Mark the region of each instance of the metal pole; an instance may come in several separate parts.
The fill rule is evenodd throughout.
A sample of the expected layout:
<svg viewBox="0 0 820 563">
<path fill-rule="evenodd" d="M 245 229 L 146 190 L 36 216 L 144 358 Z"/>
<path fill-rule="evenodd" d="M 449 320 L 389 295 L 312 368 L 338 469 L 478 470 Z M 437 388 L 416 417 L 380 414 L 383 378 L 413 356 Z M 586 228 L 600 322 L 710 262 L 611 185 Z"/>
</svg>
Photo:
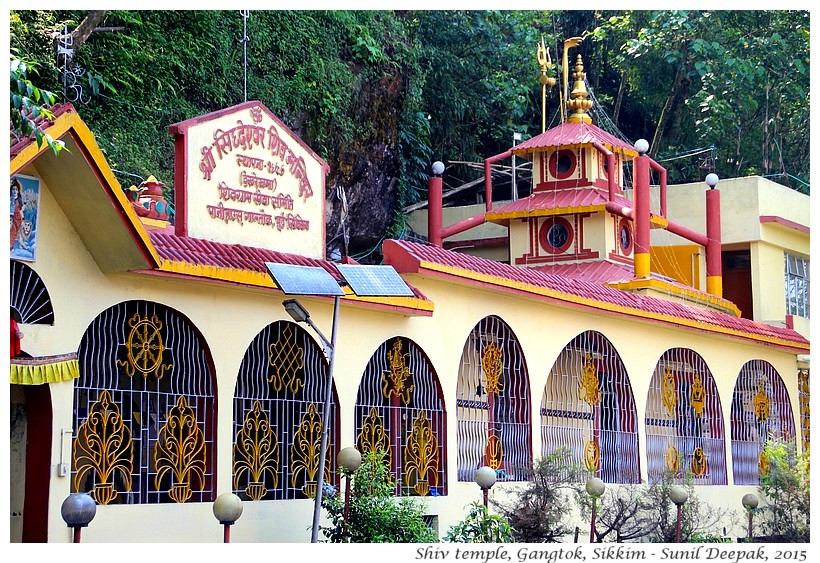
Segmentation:
<svg viewBox="0 0 820 563">
<path fill-rule="evenodd" d="M 485 509 L 488 509 L 488 497 L 489 489 L 483 489 L 483 501 Z"/>
<path fill-rule="evenodd" d="M 232 526 L 228 523 L 224 523 L 223 543 L 230 543 L 230 526 Z"/>
<path fill-rule="evenodd" d="M 74 530 L 73 537 L 73 543 L 81 543 L 81 530 L 82 528 L 78 526 L 73 529 Z"/>
<path fill-rule="evenodd" d="M 681 521 L 682 509 L 682 505 L 678 504 L 677 507 L 677 513 L 676 536 L 676 543 L 680 543 L 681 533 Z"/>
<path fill-rule="evenodd" d="M 753 527 L 753 515 L 751 510 L 748 510 L 748 526 L 747 543 L 751 543 L 752 541 Z"/>
<path fill-rule="evenodd" d="M 346 478 L 345 493 L 344 515 L 343 524 L 343 528 L 342 532 L 343 542 L 347 537 L 347 524 L 349 516 L 349 507 L 351 484 L 350 486 L 351 477 Z"/>
<path fill-rule="evenodd" d="M 591 522 L 590 539 L 590 543 L 595 543 L 596 516 L 596 505 L 597 501 L 596 497 L 592 497 L 592 511 Z"/>
<path fill-rule="evenodd" d="M 518 195 L 516 179 L 516 158 L 513 152 L 512 159 L 512 200 L 518 200 Z M 515 148 L 518 135 L 515 132 L 513 135 L 513 148 Z"/>
<path fill-rule="evenodd" d="M 312 322 L 310 324 L 320 337 L 325 345 L 329 363 L 329 373 L 326 390 L 323 414 L 323 426 L 320 447 L 320 455 L 317 482 L 311 539 L 311 543 L 317 543 L 324 479 L 324 471 L 326 460 L 326 451 L 328 439 L 328 429 L 330 421 L 330 408 L 332 393 L 336 338 L 340 300 L 339 296 L 334 296 L 333 324 L 330 344 Z"/>
</svg>

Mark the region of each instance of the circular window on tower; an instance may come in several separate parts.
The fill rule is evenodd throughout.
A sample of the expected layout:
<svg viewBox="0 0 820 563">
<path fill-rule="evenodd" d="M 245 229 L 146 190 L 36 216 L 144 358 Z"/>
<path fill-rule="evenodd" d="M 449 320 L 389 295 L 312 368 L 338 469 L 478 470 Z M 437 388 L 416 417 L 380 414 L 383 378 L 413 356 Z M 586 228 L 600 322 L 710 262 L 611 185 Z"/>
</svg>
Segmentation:
<svg viewBox="0 0 820 563">
<path fill-rule="evenodd" d="M 626 219 L 621 219 L 618 226 L 618 231 L 619 243 L 621 250 L 624 255 L 628 255 L 632 252 L 633 242 L 631 223 Z"/>
<path fill-rule="evenodd" d="M 554 254 L 565 252 L 571 245 L 573 238 L 573 232 L 572 225 L 565 219 L 561 217 L 556 217 L 546 220 L 542 225 L 539 232 L 540 245 L 547 251 Z"/>
<path fill-rule="evenodd" d="M 559 179 L 565 179 L 569 177 L 575 172 L 577 164 L 575 152 L 571 150 L 563 149 L 555 152 L 550 156 L 549 163 L 549 171 L 552 177 Z"/>
</svg>

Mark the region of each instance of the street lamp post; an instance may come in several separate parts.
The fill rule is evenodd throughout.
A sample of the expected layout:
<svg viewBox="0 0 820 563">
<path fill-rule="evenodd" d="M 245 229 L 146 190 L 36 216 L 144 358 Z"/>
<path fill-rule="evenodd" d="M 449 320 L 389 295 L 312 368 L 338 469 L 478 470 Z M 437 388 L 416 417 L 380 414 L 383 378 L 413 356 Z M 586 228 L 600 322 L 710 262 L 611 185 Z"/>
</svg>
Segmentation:
<svg viewBox="0 0 820 563">
<path fill-rule="evenodd" d="M 586 481 L 586 492 L 591 496 L 592 500 L 591 522 L 590 539 L 590 543 L 595 543 L 596 521 L 597 500 L 602 496 L 605 490 L 605 484 L 600 478 L 592 477 Z"/>
<path fill-rule="evenodd" d="M 753 535 L 753 511 L 758 507 L 758 497 L 752 493 L 748 493 L 742 497 L 742 503 L 748 514 L 748 521 L 747 542 L 751 544 Z"/>
<path fill-rule="evenodd" d="M 324 481 L 324 471 L 326 460 L 326 453 L 328 438 L 328 430 L 330 422 L 330 408 L 332 393 L 336 339 L 340 299 L 338 295 L 334 295 L 334 307 L 331 340 L 329 341 L 312 321 L 308 312 L 296 299 L 290 299 L 283 301 L 283 306 L 294 321 L 299 322 L 304 322 L 314 330 L 322 342 L 324 351 L 329 364 L 329 371 L 324 402 L 322 435 L 320 445 L 320 454 L 311 537 L 311 543 L 317 543 Z"/>
<path fill-rule="evenodd" d="M 73 543 L 81 543 L 81 529 L 88 526 L 95 516 L 96 512 L 96 501 L 87 493 L 77 493 L 70 493 L 63 502 L 61 506 L 61 514 L 68 527 L 73 529 Z"/>
<path fill-rule="evenodd" d="M 223 543 L 230 543 L 230 526 L 234 524 L 239 518 L 243 511 L 243 505 L 241 499 L 236 495 L 232 493 L 224 493 L 216 498 L 213 504 L 213 513 L 217 520 L 224 526 Z"/>
<path fill-rule="evenodd" d="M 345 488 L 344 510 L 342 535 L 344 540 L 347 538 L 347 525 L 349 517 L 351 486 L 352 475 L 360 466 L 362 462 L 362 457 L 360 452 L 354 447 L 348 447 L 340 450 L 337 460 L 339 466 L 347 470 L 349 474 L 346 479 Z"/>
<path fill-rule="evenodd" d="M 495 470 L 488 466 L 481 466 L 476 472 L 475 477 L 475 481 L 481 489 L 483 494 L 483 503 L 486 509 L 488 507 L 488 498 L 489 490 L 495 483 L 497 478 Z"/>
<path fill-rule="evenodd" d="M 681 486 L 673 485 L 669 490 L 669 496 L 672 501 L 677 507 L 676 528 L 676 538 L 675 543 L 680 543 L 681 535 L 682 511 L 682 506 L 688 499 L 688 491 Z"/>
</svg>

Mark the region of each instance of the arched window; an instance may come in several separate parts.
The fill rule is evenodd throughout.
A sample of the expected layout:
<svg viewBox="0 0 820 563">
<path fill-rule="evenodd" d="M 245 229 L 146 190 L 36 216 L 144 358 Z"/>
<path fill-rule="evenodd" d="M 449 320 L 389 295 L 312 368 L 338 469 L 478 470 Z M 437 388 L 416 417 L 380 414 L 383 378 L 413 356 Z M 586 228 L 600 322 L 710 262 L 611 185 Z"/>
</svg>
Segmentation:
<svg viewBox="0 0 820 563">
<path fill-rule="evenodd" d="M 214 469 L 215 409 L 213 363 L 202 336 L 189 320 L 169 307 L 149 301 L 127 301 L 107 309 L 93 321 L 82 338 L 78 353 L 80 372 L 74 390 L 74 430 L 71 491 L 90 492 L 98 504 L 147 504 L 171 502 L 205 502 L 214 500 Z"/>
<path fill-rule="evenodd" d="M 508 325 L 497 316 L 483 318 L 472 330 L 465 344 L 462 354 L 457 385 L 458 463 L 458 481 L 474 481 L 476 468 L 486 465 L 496 470 L 499 480 L 527 480 L 532 463 L 530 391 L 527 370 L 520 344 Z"/>
<path fill-rule="evenodd" d="M 636 409 L 629 379 L 622 361 L 609 340 L 600 333 L 587 330 L 573 339 L 560 354 L 548 376 L 541 407 L 542 454 L 547 455 L 562 447 L 568 448 L 573 453 L 573 461 L 608 483 L 640 483 L 640 472 Z"/>
<path fill-rule="evenodd" d="M 683 477 L 685 472 L 690 471 L 695 483 L 705 485 L 727 485 L 727 477 L 725 453 L 725 434 L 720 400 L 714 378 L 702 357 L 692 350 L 681 348 L 669 349 L 660 357 L 651 380 L 647 399 L 646 426 L 648 475 L 651 482 L 662 481 L 665 474 Z"/>
<path fill-rule="evenodd" d="M 396 493 L 401 495 L 438 496 L 447 494 L 446 469 L 446 414 L 438 378 L 426 354 L 411 340 L 401 337 L 394 337 L 381 344 L 369 361 L 359 387 L 355 410 L 355 423 L 356 447 L 364 454 L 373 451 L 387 452 L 384 459 L 389 466 L 397 487 Z"/>
<path fill-rule="evenodd" d="M 255 337 L 244 355 L 234 394 L 233 469 L 232 490 L 244 500 L 294 499 L 313 498 L 315 494 L 320 460 L 320 447 L 323 430 L 323 412 L 329 373 L 328 364 L 320 346 L 298 324 L 287 321 L 277 321 L 268 326 Z M 339 425 L 337 402 L 334 386 L 331 407 L 324 480 L 329 483 L 334 481 Z"/>
<path fill-rule="evenodd" d="M 731 411 L 731 429 L 734 484 L 739 485 L 757 485 L 761 475 L 765 475 L 768 470 L 768 463 L 764 450 L 766 442 L 770 439 L 795 441 L 795 427 L 793 414 L 787 390 L 781 378 L 772 365 L 763 360 L 751 360 L 743 366 L 738 376 L 733 395 Z"/>
</svg>

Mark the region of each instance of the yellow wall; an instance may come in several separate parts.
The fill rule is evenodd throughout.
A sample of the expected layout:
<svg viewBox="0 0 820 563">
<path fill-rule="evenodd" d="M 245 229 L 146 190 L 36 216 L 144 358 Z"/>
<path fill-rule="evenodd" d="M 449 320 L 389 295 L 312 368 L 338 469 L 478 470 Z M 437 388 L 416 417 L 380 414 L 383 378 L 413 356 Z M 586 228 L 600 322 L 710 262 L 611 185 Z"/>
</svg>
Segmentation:
<svg viewBox="0 0 820 563">
<path fill-rule="evenodd" d="M 462 349 L 472 328 L 485 316 L 498 315 L 509 325 L 521 343 L 530 379 L 532 414 L 532 441 L 536 460 L 542 454 L 538 411 L 548 372 L 564 346 L 579 333 L 592 329 L 603 333 L 619 352 L 629 375 L 640 421 L 645 408 L 649 382 L 659 356 L 670 347 L 690 347 L 702 356 L 717 379 L 725 425 L 727 465 L 730 469 L 729 412 L 735 378 L 745 361 L 761 358 L 771 363 L 786 382 L 799 429 L 795 355 L 767 346 L 744 343 L 735 339 L 551 303 L 546 301 L 418 275 L 407 275 L 407 279 L 436 305 L 432 317 L 415 317 L 341 304 L 335 373 L 342 421 L 340 447 L 354 445 L 353 411 L 360 378 L 374 350 L 388 338 L 399 335 L 413 340 L 428 356 L 440 380 L 447 412 L 449 496 L 424 499 L 430 513 L 438 514 L 441 533 L 464 516 L 466 504 L 481 498 L 475 483 L 457 483 L 456 383 Z M 54 326 L 24 325 L 23 349 L 34 356 L 77 351 L 85 329 L 101 311 L 129 298 L 155 301 L 180 311 L 200 330 L 214 360 L 218 422 L 216 439 L 217 495 L 231 489 L 232 400 L 237 373 L 247 347 L 259 331 L 276 320 L 290 320 L 281 305 L 284 295 L 274 291 L 134 274 L 102 274 L 44 184 L 42 192 L 38 260 L 32 265 L 50 291 L 56 318 Z M 222 532 L 208 503 L 177 505 L 99 506 L 93 523 L 83 531 L 83 542 L 222 542 Z M 234 542 L 309 542 L 313 505 L 309 500 L 245 502 L 243 515 L 230 532 Z M 52 463 L 60 459 L 60 430 L 72 428 L 73 383 L 51 384 L 53 404 Z M 60 505 L 69 492 L 69 478 L 51 475 L 49 537 L 52 542 L 70 542 L 71 536 L 60 515 Z M 332 303 L 329 299 L 299 298 L 318 327 L 329 337 L 332 324 Z M 713 503 L 736 509 L 748 488 L 728 487 L 701 488 L 698 493 Z M 642 476 L 646 480 L 645 439 L 641 422 L 639 436 Z M 493 498 L 508 493 L 518 485 L 500 482 L 492 491 Z"/>
</svg>

